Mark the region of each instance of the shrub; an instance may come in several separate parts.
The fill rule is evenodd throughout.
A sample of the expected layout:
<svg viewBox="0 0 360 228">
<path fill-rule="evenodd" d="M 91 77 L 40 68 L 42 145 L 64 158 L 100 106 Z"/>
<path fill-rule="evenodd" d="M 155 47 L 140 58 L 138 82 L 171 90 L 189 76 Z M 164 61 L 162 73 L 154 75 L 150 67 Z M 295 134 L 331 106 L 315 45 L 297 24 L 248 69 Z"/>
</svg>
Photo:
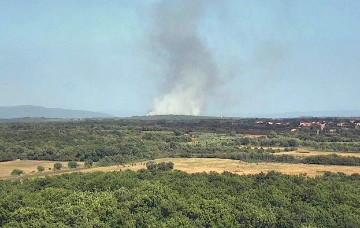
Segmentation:
<svg viewBox="0 0 360 228">
<path fill-rule="evenodd" d="M 18 169 L 14 169 L 11 173 L 12 176 L 19 176 L 23 174 L 24 172 L 22 170 Z"/>
<path fill-rule="evenodd" d="M 84 166 L 87 168 L 89 168 L 93 166 L 93 161 L 91 160 L 87 160 L 84 162 Z"/>
<path fill-rule="evenodd" d="M 156 163 L 152 161 L 149 162 L 148 163 L 147 161 L 146 166 L 149 171 L 156 170 L 157 168 L 157 163 Z"/>
<path fill-rule="evenodd" d="M 38 166 L 37 168 L 38 172 L 42 172 L 46 169 L 42 166 Z"/>
<path fill-rule="evenodd" d="M 69 162 L 68 163 L 68 168 L 73 169 L 73 168 L 77 168 L 79 166 L 77 162 L 75 161 L 71 161 Z"/>
<path fill-rule="evenodd" d="M 158 163 L 151 161 L 147 163 L 146 162 L 146 166 L 149 171 L 160 170 L 165 171 L 172 170 L 174 167 L 174 163 L 172 162 L 165 163 L 165 162 Z"/>
<path fill-rule="evenodd" d="M 54 166 L 54 170 L 61 170 L 62 168 L 62 164 L 60 163 L 55 163 Z"/>
<path fill-rule="evenodd" d="M 174 167 L 174 163 L 170 161 L 170 163 L 169 161 L 166 165 L 167 170 L 172 170 Z"/>
</svg>

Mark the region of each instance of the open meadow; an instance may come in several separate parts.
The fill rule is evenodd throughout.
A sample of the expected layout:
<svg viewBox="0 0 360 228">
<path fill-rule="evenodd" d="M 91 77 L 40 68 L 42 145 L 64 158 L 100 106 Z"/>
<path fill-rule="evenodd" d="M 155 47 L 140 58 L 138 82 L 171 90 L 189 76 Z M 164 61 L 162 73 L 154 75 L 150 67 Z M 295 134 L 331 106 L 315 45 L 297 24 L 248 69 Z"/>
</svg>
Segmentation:
<svg viewBox="0 0 360 228">
<path fill-rule="evenodd" d="M 305 173 L 309 176 L 321 175 L 325 172 L 342 172 L 348 174 L 356 173 L 360 173 L 360 167 L 343 166 L 325 165 L 292 164 L 282 163 L 267 163 L 263 162 L 255 163 L 251 163 L 233 160 L 226 159 L 208 158 L 167 158 L 163 159 L 158 159 L 154 162 L 167 162 L 172 161 L 174 164 L 174 169 L 184 171 L 189 173 L 208 172 L 214 171 L 220 173 L 225 171 L 234 173 L 239 174 L 255 174 L 263 172 L 275 171 L 291 175 L 296 175 Z M 132 167 L 134 168 L 138 166 Z"/>
<path fill-rule="evenodd" d="M 67 167 L 68 163 L 63 161 L 58 163 L 61 163 L 63 167 L 62 166 L 62 170 L 58 171 L 53 171 L 53 167 L 56 162 L 57 164 L 57 161 L 48 161 L 28 160 L 14 160 L 16 161 L 0 162 L 0 179 L 9 179 L 14 177 L 10 175 L 12 174 L 11 173 L 14 169 L 18 169 L 21 170 L 25 173 L 23 177 L 37 176 L 41 176 L 53 174 L 58 174 L 63 173 L 70 172 L 74 171 Z M 42 166 L 46 169 L 42 172 L 38 172 L 37 169 L 38 166 Z M 77 170 L 83 168 L 84 166 L 83 162 L 77 162 L 79 166 Z"/>
<path fill-rule="evenodd" d="M 335 154 L 340 156 L 351 157 L 360 157 L 360 153 L 350 152 L 337 152 L 323 151 L 319 151 L 303 148 L 297 150 L 296 151 L 282 152 L 275 153 L 275 155 L 281 155 L 283 154 L 288 155 L 292 155 L 302 157 L 307 156 L 330 155 Z"/>
<path fill-rule="evenodd" d="M 272 171 L 280 172 L 286 174 L 293 175 L 306 174 L 312 177 L 322 175 L 326 172 L 341 172 L 349 175 L 355 173 L 360 173 L 360 166 L 354 166 L 321 165 L 303 164 L 273 163 L 257 162 L 259 163 L 251 163 L 228 159 L 208 158 L 164 158 L 152 160 L 157 163 L 164 162 L 174 162 L 174 169 L 183 171 L 188 173 L 215 172 L 221 173 L 224 172 L 229 172 L 241 175 L 252 174 L 257 174 L 262 172 L 266 173 Z M 79 168 L 73 169 L 67 169 L 67 162 L 61 162 L 64 168 L 59 171 L 53 171 L 52 169 L 54 162 L 50 161 L 27 161 L 18 161 L 4 162 L 0 163 L 0 179 L 11 179 L 18 178 L 10 176 L 12 169 L 21 169 L 26 173 L 19 178 L 37 177 L 56 175 L 67 173 L 78 172 L 90 173 L 95 172 L 107 172 L 131 170 L 135 171 L 146 168 L 146 164 L 148 161 L 101 167 L 84 168 L 83 163 L 79 163 Z M 38 165 L 44 166 L 46 171 L 38 173 L 36 169 Z"/>
</svg>

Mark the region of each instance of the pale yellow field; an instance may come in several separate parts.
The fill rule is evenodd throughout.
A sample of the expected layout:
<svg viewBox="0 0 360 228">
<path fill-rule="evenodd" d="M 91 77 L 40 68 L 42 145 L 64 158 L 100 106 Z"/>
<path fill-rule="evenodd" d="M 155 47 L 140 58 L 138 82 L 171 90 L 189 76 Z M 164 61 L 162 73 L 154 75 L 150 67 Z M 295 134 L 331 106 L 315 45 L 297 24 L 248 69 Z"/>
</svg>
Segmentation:
<svg viewBox="0 0 360 228">
<path fill-rule="evenodd" d="M 146 165 L 145 165 L 147 161 L 146 162 L 142 162 L 134 163 L 134 165 L 128 164 L 123 165 L 119 165 L 100 167 L 95 167 L 87 169 L 82 169 L 81 172 L 87 172 L 85 173 L 92 172 L 105 172 L 120 171 L 131 170 L 135 171 L 144 168 L 146 168 Z M 157 161 L 159 160 L 154 160 Z"/>
<path fill-rule="evenodd" d="M 167 162 L 172 161 L 174 164 L 174 169 L 184 171 L 189 173 L 208 172 L 214 171 L 220 173 L 226 171 L 241 175 L 244 174 L 256 174 L 262 172 L 277 171 L 285 174 L 296 175 L 305 173 L 310 176 L 322 175 L 325 171 L 336 172 L 342 172 L 347 174 L 360 173 L 360 166 L 334 166 L 298 164 L 274 163 L 248 163 L 240 161 L 226 159 L 206 158 L 165 158 L 163 159 L 156 159 L 155 162 Z M 137 162 L 139 163 L 112 166 L 88 168 L 89 169 L 81 168 L 72 170 L 66 169 L 59 171 L 48 171 L 41 173 L 35 173 L 23 176 L 21 178 L 32 177 L 36 177 L 48 175 L 55 175 L 74 172 L 109 172 L 116 171 L 133 170 L 135 171 L 146 167 L 146 162 Z M 15 168 L 21 169 L 28 173 L 35 170 L 38 165 L 42 165 L 45 167 L 52 167 L 55 162 L 41 161 L 14 161 L 10 162 L 0 163 L 0 179 L 7 179 L 11 178 L 10 173 Z M 67 167 L 67 161 L 62 164 Z"/>
<path fill-rule="evenodd" d="M 310 156 L 323 155 L 327 155 L 336 154 L 340 156 L 349 156 L 360 157 L 360 152 L 340 152 L 322 151 L 318 151 L 306 148 L 299 148 L 298 150 L 294 151 L 287 151 L 289 152 L 283 151 L 285 147 L 261 147 L 264 149 L 270 149 L 270 148 L 274 150 L 280 149 L 283 152 L 277 152 L 273 154 L 276 155 L 280 155 L 285 154 L 299 156 Z M 253 145 L 252 148 L 255 148 Z M 260 146 L 256 147 L 259 148 L 260 148 Z"/>
<path fill-rule="evenodd" d="M 248 163 L 234 160 L 209 158 L 168 158 L 166 159 L 159 159 L 154 162 L 171 161 L 175 164 L 174 168 L 180 170 L 191 173 L 202 172 L 208 172 L 212 171 L 219 172 L 227 171 L 239 174 L 254 174 L 262 172 L 275 171 L 281 172 L 287 174 L 295 175 L 297 174 L 306 173 L 310 176 L 320 175 L 327 171 L 336 172 L 343 172 L 347 174 L 360 173 L 360 167 L 340 166 L 313 165 L 301 164 L 272 163 Z"/>
<path fill-rule="evenodd" d="M 266 137 L 266 135 L 257 135 L 246 134 L 242 135 L 243 137 L 248 138 L 253 138 Z"/>
<path fill-rule="evenodd" d="M 323 155 L 327 155 L 336 154 L 340 156 L 349 156 L 360 157 L 360 153 L 339 152 L 334 152 L 318 151 L 314 151 L 307 149 L 300 149 L 296 151 L 283 152 L 275 153 L 273 154 L 277 155 L 286 154 L 290 155 L 301 156 L 310 156 Z"/>
<path fill-rule="evenodd" d="M 63 167 L 61 171 L 52 171 L 53 166 L 56 161 L 48 161 L 26 160 L 16 160 L 14 161 L 4 162 L 0 162 L 0 179 L 5 179 L 12 178 L 11 173 L 14 169 L 19 169 L 25 172 L 25 175 L 44 175 L 61 172 L 60 173 L 68 172 L 72 172 L 74 170 L 70 170 L 66 167 L 68 162 L 59 162 L 62 163 Z M 37 170 L 37 166 L 43 166 L 45 169 L 45 171 L 40 173 Z M 83 168 L 83 162 L 78 162 L 79 166 L 79 168 Z M 48 169 L 50 168 L 51 170 Z"/>
<path fill-rule="evenodd" d="M 270 163 L 248 163 L 234 160 L 210 158 L 166 158 L 162 159 L 156 159 L 155 162 L 167 162 L 172 161 L 174 164 L 174 169 L 184 171 L 190 173 L 205 172 L 209 172 L 213 171 L 221 173 L 226 171 L 238 174 L 256 174 L 262 172 L 276 171 L 291 175 L 295 175 L 305 173 L 310 176 L 322 175 L 325 171 L 336 172 L 343 172 L 347 174 L 360 173 L 360 167 L 342 166 L 311 165 L 303 164 Z M 91 172 L 102 171 L 106 172 L 111 171 L 117 171 L 129 169 L 132 170 L 137 170 L 145 167 L 145 162 L 137 163 L 133 166 L 130 165 L 122 166 L 96 167 L 96 168 L 82 170 L 82 172 Z"/>
</svg>

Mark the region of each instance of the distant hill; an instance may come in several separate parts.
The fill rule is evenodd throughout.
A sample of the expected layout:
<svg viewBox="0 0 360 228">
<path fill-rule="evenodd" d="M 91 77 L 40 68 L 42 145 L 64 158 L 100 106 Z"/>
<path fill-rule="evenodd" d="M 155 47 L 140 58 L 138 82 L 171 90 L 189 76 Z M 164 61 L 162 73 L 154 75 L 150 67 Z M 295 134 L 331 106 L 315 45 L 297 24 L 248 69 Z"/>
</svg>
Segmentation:
<svg viewBox="0 0 360 228">
<path fill-rule="evenodd" d="M 296 112 L 272 113 L 236 113 L 228 114 L 227 116 L 231 117 L 246 118 L 290 118 L 311 117 L 346 117 L 344 118 L 351 117 L 360 117 L 360 110 L 342 110 L 338 111 L 314 111 L 300 112 L 302 111 Z M 213 114 L 214 117 L 217 114 Z"/>
<path fill-rule="evenodd" d="M 28 117 L 35 118 L 39 117 L 50 118 L 88 118 L 109 118 L 114 116 L 104 113 L 95 112 L 79 110 L 75 110 L 55 108 L 49 108 L 38 106 L 24 105 L 20 105 L 22 106 L 0 107 L 0 119 L 6 119 L 21 118 Z"/>
<path fill-rule="evenodd" d="M 275 114 L 270 115 L 270 117 L 275 118 L 289 118 L 308 117 L 360 117 L 360 110 L 343 110 L 339 111 L 322 111 L 302 112 L 291 112 Z"/>
</svg>

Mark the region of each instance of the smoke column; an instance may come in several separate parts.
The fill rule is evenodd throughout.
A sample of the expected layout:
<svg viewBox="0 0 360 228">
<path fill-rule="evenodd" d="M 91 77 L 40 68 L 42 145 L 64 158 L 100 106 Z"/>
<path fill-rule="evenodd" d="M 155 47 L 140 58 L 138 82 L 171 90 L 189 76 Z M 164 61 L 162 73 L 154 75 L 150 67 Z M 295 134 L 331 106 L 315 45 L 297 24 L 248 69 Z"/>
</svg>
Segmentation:
<svg viewBox="0 0 360 228">
<path fill-rule="evenodd" d="M 218 71 L 215 63 L 214 63 L 211 55 L 200 38 L 198 32 L 197 24 L 201 19 L 204 9 L 204 1 L 194 0 L 182 0 L 166 1 L 165 0 L 157 4 L 154 12 L 155 20 L 155 24 L 151 38 L 156 52 L 160 54 L 164 59 L 164 65 L 166 81 L 166 85 L 159 97 L 155 98 L 153 110 L 148 115 L 164 115 L 168 114 L 189 115 L 200 115 L 205 107 L 207 96 L 215 88 Z"/>
</svg>

